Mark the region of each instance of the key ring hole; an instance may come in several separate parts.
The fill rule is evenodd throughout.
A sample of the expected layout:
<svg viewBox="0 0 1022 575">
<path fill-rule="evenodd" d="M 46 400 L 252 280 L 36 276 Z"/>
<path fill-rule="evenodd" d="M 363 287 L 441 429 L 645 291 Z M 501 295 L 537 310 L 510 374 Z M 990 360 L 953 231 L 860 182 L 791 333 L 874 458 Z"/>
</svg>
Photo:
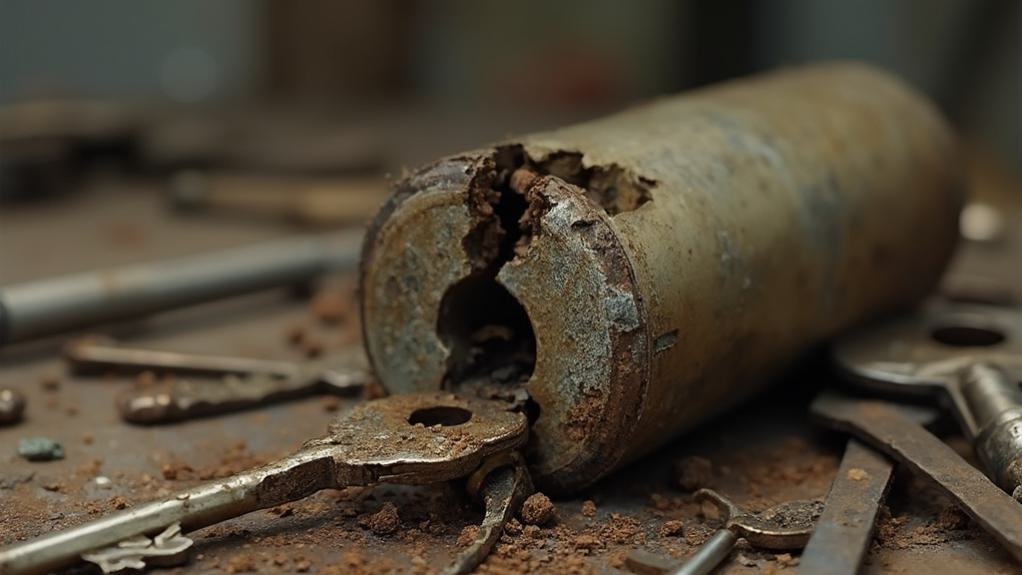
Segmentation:
<svg viewBox="0 0 1022 575">
<path fill-rule="evenodd" d="M 1002 343 L 1006 338 L 1005 334 L 997 330 L 971 326 L 959 325 L 940 326 L 931 331 L 931 337 L 936 341 L 944 345 L 955 347 L 989 347 Z"/>
<path fill-rule="evenodd" d="M 463 408 L 451 406 L 436 406 L 418 409 L 412 412 L 408 418 L 408 422 L 413 425 L 417 424 L 421 424 L 427 427 L 431 427 L 435 425 L 448 426 L 455 426 L 463 424 L 469 421 L 472 416 L 472 412 Z"/>
</svg>

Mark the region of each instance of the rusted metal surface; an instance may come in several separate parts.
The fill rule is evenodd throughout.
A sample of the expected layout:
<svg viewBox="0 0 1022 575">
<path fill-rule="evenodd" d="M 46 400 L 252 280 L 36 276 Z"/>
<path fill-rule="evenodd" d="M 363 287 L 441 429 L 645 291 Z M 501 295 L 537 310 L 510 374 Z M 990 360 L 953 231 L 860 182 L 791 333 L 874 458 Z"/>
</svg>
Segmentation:
<svg viewBox="0 0 1022 575">
<path fill-rule="evenodd" d="M 988 475 L 1012 497 L 1022 498 L 1022 391 L 1017 383 L 1022 379 L 1022 310 L 1001 306 L 932 302 L 923 309 L 864 328 L 840 340 L 834 347 L 835 362 L 852 380 L 872 389 L 903 395 L 932 395 L 951 406 L 964 432 L 975 444 L 976 453 Z"/>
<path fill-rule="evenodd" d="M 135 537 L 160 532 L 179 522 L 185 530 L 197 529 L 256 510 L 303 498 L 324 489 L 336 489 L 380 483 L 427 484 L 465 477 L 480 466 L 486 458 L 505 451 L 512 451 L 524 445 L 528 432 L 524 415 L 509 412 L 496 402 L 464 399 L 445 393 L 399 395 L 355 406 L 330 426 L 328 437 L 307 441 L 299 451 L 279 461 L 235 475 L 222 481 L 206 484 L 66 530 L 0 549 L 0 572 L 9 575 L 43 574 L 76 562 L 80 556 Z"/>
<path fill-rule="evenodd" d="M 854 440 L 849 440 L 830 490 L 824 503 L 824 509 L 802 554 L 798 570 L 799 575 L 857 575 L 870 546 L 878 516 L 892 479 L 893 465 L 886 457 Z"/>
<path fill-rule="evenodd" d="M 392 393 L 460 386 L 473 369 L 472 383 L 505 374 L 496 347 L 512 357 L 512 385 L 522 380 L 538 412 L 528 456 L 537 481 L 547 489 L 564 490 L 589 483 L 762 389 L 778 371 L 819 341 L 869 317 L 915 301 L 933 287 L 955 244 L 960 193 L 952 136 L 931 105 L 893 77 L 859 65 L 832 65 L 774 74 L 667 99 L 591 123 L 515 140 L 503 145 L 442 160 L 402 180 L 370 230 L 362 253 L 362 304 L 366 350 L 381 381 Z"/>
<path fill-rule="evenodd" d="M 1022 562 L 1022 507 L 948 446 L 895 408 L 880 401 L 858 400 L 827 394 L 814 401 L 811 408 L 812 414 L 831 427 L 850 433 L 897 460 L 909 469 L 932 479 L 968 514 L 1018 560 Z"/>
<path fill-rule="evenodd" d="M 117 401 L 118 411 L 125 421 L 144 424 L 165 423 L 266 406 L 271 403 L 322 393 L 349 393 L 362 390 L 374 380 L 365 368 L 363 354 L 353 353 L 326 361 L 291 361 L 173 352 L 116 346 L 93 337 L 88 337 L 66 346 L 64 355 L 71 370 L 80 374 L 149 373 L 148 382 L 120 395 Z M 212 380 L 177 379 L 156 381 L 167 374 L 204 375 L 221 376 Z"/>
<path fill-rule="evenodd" d="M 455 562 L 444 571 L 445 575 L 463 575 L 471 572 L 484 561 L 503 534 L 505 527 L 521 507 L 526 498 L 533 493 L 533 486 L 523 459 L 516 452 L 506 453 L 507 457 L 493 456 L 498 462 L 498 467 L 490 467 L 486 463 L 469 478 L 470 492 L 475 490 L 471 487 L 478 482 L 476 496 L 484 503 L 485 513 L 476 536 L 460 554 Z"/>
</svg>

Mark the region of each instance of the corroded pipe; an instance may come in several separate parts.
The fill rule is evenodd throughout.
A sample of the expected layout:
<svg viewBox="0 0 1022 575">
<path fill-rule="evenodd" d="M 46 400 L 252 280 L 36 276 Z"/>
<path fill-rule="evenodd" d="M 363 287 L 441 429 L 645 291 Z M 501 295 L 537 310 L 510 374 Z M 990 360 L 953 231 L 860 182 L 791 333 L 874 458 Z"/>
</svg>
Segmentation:
<svg viewBox="0 0 1022 575">
<path fill-rule="evenodd" d="M 366 237 L 361 272 L 365 345 L 378 377 L 391 392 L 474 386 L 480 393 L 521 399 L 526 389 L 535 421 L 528 456 L 537 480 L 547 489 L 567 489 L 587 484 L 764 388 L 773 376 L 819 342 L 866 318 L 912 303 L 933 288 L 955 244 L 961 190 L 952 134 L 931 104 L 892 76 L 860 64 L 831 64 L 770 74 L 660 100 L 610 117 L 446 158 L 401 180 Z"/>
</svg>

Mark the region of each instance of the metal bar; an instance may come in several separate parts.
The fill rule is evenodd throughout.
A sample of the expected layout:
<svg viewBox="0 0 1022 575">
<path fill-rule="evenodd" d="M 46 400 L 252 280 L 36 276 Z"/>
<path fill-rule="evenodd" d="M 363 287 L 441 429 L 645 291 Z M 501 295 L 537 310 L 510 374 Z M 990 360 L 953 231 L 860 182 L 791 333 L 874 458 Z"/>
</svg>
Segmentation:
<svg viewBox="0 0 1022 575">
<path fill-rule="evenodd" d="M 870 543 L 879 511 L 891 483 L 893 464 L 884 456 L 853 439 L 848 443 L 838 471 L 826 500 L 824 510 L 801 557 L 798 571 L 799 575 L 854 575 L 858 572 Z"/>
<path fill-rule="evenodd" d="M 75 372 L 113 371 L 134 373 L 145 371 L 224 375 L 230 374 L 247 375 L 263 374 L 284 377 L 295 377 L 301 370 L 297 363 L 281 360 L 182 353 L 169 351 L 125 348 L 85 340 L 68 346 L 65 351 L 65 358 Z"/>
<path fill-rule="evenodd" d="M 673 571 L 671 575 L 706 575 L 714 570 L 727 556 L 731 551 L 737 539 L 736 535 L 728 529 L 720 529 L 705 543 L 679 568 Z"/>
<path fill-rule="evenodd" d="M 1022 561 L 1022 507 L 952 449 L 897 409 L 881 401 L 859 400 L 831 395 L 818 397 L 811 406 L 812 414 L 821 419 L 829 426 L 854 435 L 895 459 L 913 471 L 928 476 L 982 527 L 1003 545 L 1017 560 Z"/>
<path fill-rule="evenodd" d="M 220 298 L 276 287 L 302 283 L 332 270 L 353 268 L 358 261 L 362 232 L 351 231 L 328 235 L 301 237 L 184 258 L 89 272 L 35 281 L 7 287 L 0 291 L 0 345 L 26 340 L 102 323 L 145 315 Z"/>
</svg>

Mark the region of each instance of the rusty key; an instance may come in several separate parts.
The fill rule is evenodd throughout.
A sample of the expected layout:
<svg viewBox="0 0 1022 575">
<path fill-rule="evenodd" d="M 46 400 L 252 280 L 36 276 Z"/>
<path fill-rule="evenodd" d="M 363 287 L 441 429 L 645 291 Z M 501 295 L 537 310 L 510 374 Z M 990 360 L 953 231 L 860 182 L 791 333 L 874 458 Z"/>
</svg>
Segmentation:
<svg viewBox="0 0 1022 575">
<path fill-rule="evenodd" d="M 717 492 L 707 489 L 700 489 L 693 495 L 697 501 L 709 501 L 715 504 L 720 511 L 724 524 L 686 563 L 672 573 L 672 575 L 706 575 L 716 568 L 730 552 L 739 538 L 743 538 L 754 547 L 775 550 L 792 550 L 802 548 L 806 543 L 823 508 L 822 502 L 815 500 L 802 500 L 783 503 L 758 513 L 746 512 Z"/>
<path fill-rule="evenodd" d="M 81 373 L 113 372 L 132 373 L 147 371 L 222 376 L 220 381 L 175 380 L 167 384 L 127 391 L 118 397 L 117 405 L 122 418 L 133 423 L 164 423 L 255 407 L 269 403 L 317 393 L 342 393 L 360 389 L 372 379 L 358 359 L 351 357 L 318 361 L 297 362 L 240 357 L 207 355 L 121 347 L 100 339 L 90 338 L 72 344 L 65 349 L 65 358 L 74 372 Z"/>
<path fill-rule="evenodd" d="M 217 481 L 207 483 L 171 496 L 74 527 L 0 549 L 0 573 L 11 575 L 46 573 L 77 562 L 82 556 L 101 557 L 110 555 L 105 550 L 144 535 L 175 533 L 176 523 L 186 532 L 258 510 L 303 498 L 323 489 L 336 489 L 380 483 L 427 484 L 469 476 L 491 457 L 517 450 L 527 440 L 528 426 L 526 415 L 508 411 L 499 403 L 437 392 L 388 397 L 358 405 L 331 425 L 328 436 L 306 442 L 299 451 L 278 461 Z M 513 477 L 496 491 L 515 492 Z M 457 568 L 461 571 L 475 566 L 471 561 Z M 494 501 L 492 508 L 501 510 L 504 506 Z"/>
<path fill-rule="evenodd" d="M 978 458 L 989 477 L 1003 489 L 1017 499 L 1022 498 L 1022 390 L 1018 387 L 1022 376 L 1022 310 L 984 305 L 946 304 L 934 302 L 920 311 L 868 327 L 838 342 L 834 349 L 835 363 L 856 383 L 887 394 L 936 396 L 951 407 L 965 433 L 972 442 Z"/>
</svg>

